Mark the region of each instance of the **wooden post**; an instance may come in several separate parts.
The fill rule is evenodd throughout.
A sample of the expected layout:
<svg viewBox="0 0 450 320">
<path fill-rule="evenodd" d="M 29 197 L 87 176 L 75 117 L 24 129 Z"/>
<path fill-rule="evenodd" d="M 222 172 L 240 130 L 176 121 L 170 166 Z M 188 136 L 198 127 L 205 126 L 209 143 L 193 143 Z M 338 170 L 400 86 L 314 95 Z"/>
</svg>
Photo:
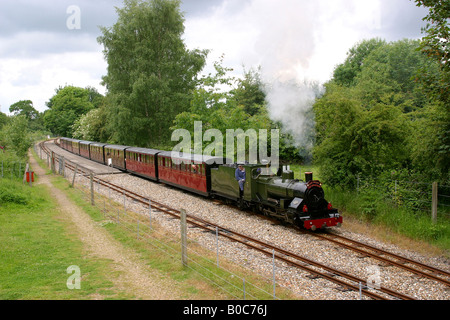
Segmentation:
<svg viewBox="0 0 450 320">
<path fill-rule="evenodd" d="M 187 229 L 186 216 L 186 212 L 183 208 L 181 211 L 181 242 L 182 262 L 183 266 L 187 266 Z"/>
<path fill-rule="evenodd" d="M 94 197 L 94 189 L 93 178 L 93 174 L 91 171 L 90 176 L 90 180 L 91 196 L 91 205 L 94 206 L 95 206 Z"/>
<path fill-rule="evenodd" d="M 78 164 L 76 164 L 74 171 L 74 173 L 72 183 L 72 187 L 74 187 L 74 184 L 78 168 Z"/>
<path fill-rule="evenodd" d="M 437 182 L 433 182 L 432 187 L 432 221 L 435 225 L 437 222 L 437 215 L 438 197 L 438 184 Z"/>
</svg>

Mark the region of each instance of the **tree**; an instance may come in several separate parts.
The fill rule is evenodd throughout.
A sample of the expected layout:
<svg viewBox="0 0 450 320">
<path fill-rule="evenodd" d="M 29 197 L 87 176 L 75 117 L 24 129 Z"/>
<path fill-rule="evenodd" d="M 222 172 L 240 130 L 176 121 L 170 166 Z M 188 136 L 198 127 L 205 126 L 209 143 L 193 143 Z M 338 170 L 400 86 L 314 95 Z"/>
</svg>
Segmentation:
<svg viewBox="0 0 450 320">
<path fill-rule="evenodd" d="M 11 117 L 9 122 L 5 125 L 3 127 L 0 132 L 0 145 L 6 146 L 6 150 L 10 152 L 14 152 L 19 158 L 25 157 L 32 142 L 29 135 L 28 125 L 28 121 L 25 115 L 16 115 L 18 116 Z"/>
<path fill-rule="evenodd" d="M 102 35 L 97 41 L 104 46 L 104 55 L 108 65 L 108 74 L 102 78 L 107 88 L 111 103 L 108 108 L 112 138 L 115 142 L 146 147 L 155 147 L 170 140 L 170 128 L 176 115 L 188 109 L 192 91 L 197 83 L 197 74 L 204 68 L 207 51 L 188 50 L 183 41 L 184 19 L 180 11 L 180 0 L 125 0 L 123 8 L 117 9 L 118 20 L 114 26 L 109 28 L 101 27 Z"/>
<path fill-rule="evenodd" d="M 44 123 L 47 129 L 57 135 L 68 137 L 72 137 L 73 128 L 72 127 L 76 120 L 80 118 L 80 117 L 96 107 L 93 102 L 96 101 L 92 99 L 93 95 L 99 98 L 95 93 L 93 88 L 86 88 L 86 89 L 70 86 L 65 86 L 67 87 L 57 89 L 55 94 L 46 105 L 49 109 L 44 112 Z"/>
<path fill-rule="evenodd" d="M 231 92 L 233 93 L 238 105 L 243 105 L 245 112 L 253 116 L 260 111 L 260 106 L 264 105 L 266 96 L 263 90 L 263 86 L 260 75 L 260 68 L 257 70 L 250 69 L 249 71 L 244 71 L 244 78 L 239 80 L 237 88 Z"/>
<path fill-rule="evenodd" d="M 29 124 L 29 129 L 32 131 L 44 130 L 43 117 L 42 119 L 43 114 L 36 110 L 33 106 L 33 102 L 29 100 L 23 100 L 18 102 L 17 102 L 10 106 L 10 112 L 16 115 L 24 115 L 27 120 L 28 120 Z"/>
<path fill-rule="evenodd" d="M 443 181 L 448 177 L 448 167 L 446 155 L 450 146 L 440 143 L 446 134 L 447 112 L 442 109 L 442 105 L 424 94 L 419 83 L 414 81 L 417 72 L 424 66 L 432 64 L 429 59 L 418 52 L 419 42 L 411 40 L 403 40 L 390 43 L 383 43 L 366 55 L 353 73 L 355 75 L 350 85 L 335 78 L 326 85 L 326 92 L 323 97 L 317 100 L 314 106 L 316 117 L 316 145 L 314 149 L 314 158 L 321 168 L 321 175 L 327 183 L 351 186 L 355 181 L 356 176 L 378 176 L 391 170 L 404 169 L 412 174 L 420 174 L 428 178 Z M 366 52 L 355 47 L 353 52 Z M 367 41 L 362 41 L 363 48 L 367 47 Z M 349 57 L 344 64 L 348 65 Z"/>
<path fill-rule="evenodd" d="M 435 115 L 431 118 L 425 117 L 422 122 L 426 124 L 422 132 L 427 132 L 432 133 L 433 141 L 429 141 L 430 136 L 424 138 L 430 142 L 426 145 L 422 145 L 422 152 L 430 155 L 441 177 L 450 179 L 450 97 L 450 2 L 446 0 L 415 0 L 417 6 L 421 6 L 429 8 L 429 13 L 423 20 L 428 22 L 425 28 L 422 30 L 425 35 L 422 39 L 420 46 L 420 51 L 436 64 L 424 66 L 418 73 L 417 79 L 421 85 L 421 89 L 427 94 L 430 100 L 434 100 L 434 107 L 426 115 Z M 416 152 L 416 159 L 420 158 L 420 153 Z M 430 125 L 434 127 L 428 127 Z"/>
<path fill-rule="evenodd" d="M 9 121 L 9 117 L 5 114 L 1 112 L 0 113 L 0 129 Z"/>
<path fill-rule="evenodd" d="M 37 118 L 39 114 L 39 113 L 33 106 L 33 102 L 29 100 L 22 100 L 10 106 L 9 111 L 15 115 L 23 115 L 29 120 L 33 120 Z"/>
<path fill-rule="evenodd" d="M 360 72 L 363 65 L 365 59 L 376 49 L 384 45 L 386 42 L 383 40 L 376 38 L 377 39 L 364 40 L 353 47 L 349 50 L 346 61 L 342 64 L 336 67 L 333 77 L 334 81 L 339 84 L 345 86 L 353 86 L 355 83 L 355 79 Z"/>
<path fill-rule="evenodd" d="M 105 122 L 104 120 L 106 116 L 105 112 L 105 108 L 98 108 L 94 109 L 83 115 L 78 119 L 75 122 L 73 126 L 73 138 L 78 139 L 92 141 L 96 141 L 100 142 L 102 141 L 106 141 L 105 136 Z"/>
</svg>

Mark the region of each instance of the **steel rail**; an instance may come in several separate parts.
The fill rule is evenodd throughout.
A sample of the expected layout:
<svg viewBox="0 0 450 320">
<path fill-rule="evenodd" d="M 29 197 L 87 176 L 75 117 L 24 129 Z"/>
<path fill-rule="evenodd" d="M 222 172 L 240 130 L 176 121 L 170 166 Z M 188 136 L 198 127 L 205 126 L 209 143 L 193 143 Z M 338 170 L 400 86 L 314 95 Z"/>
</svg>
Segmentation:
<svg viewBox="0 0 450 320">
<path fill-rule="evenodd" d="M 334 233 L 330 233 L 326 235 L 308 232 L 312 236 L 325 240 L 359 253 L 400 268 L 408 271 L 417 275 L 425 277 L 444 284 L 450 287 L 450 281 L 429 273 L 422 271 L 411 266 L 404 265 L 407 263 L 423 268 L 435 273 L 450 277 L 450 273 L 445 271 L 399 255 L 372 246 Z M 387 255 L 400 261 L 398 262 L 388 258 Z M 346 241 L 352 244 L 347 244 L 340 241 Z M 375 252 L 369 252 L 368 250 L 371 250 Z M 358 248 L 362 247 L 366 249 Z"/>
</svg>

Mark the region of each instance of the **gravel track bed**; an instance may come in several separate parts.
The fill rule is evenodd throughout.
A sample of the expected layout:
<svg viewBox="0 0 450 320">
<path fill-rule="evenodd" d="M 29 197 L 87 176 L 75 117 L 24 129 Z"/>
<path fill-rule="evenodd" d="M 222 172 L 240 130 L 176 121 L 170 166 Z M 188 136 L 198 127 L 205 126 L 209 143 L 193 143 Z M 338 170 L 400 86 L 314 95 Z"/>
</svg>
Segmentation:
<svg viewBox="0 0 450 320">
<path fill-rule="evenodd" d="M 380 279 L 382 287 L 393 289 L 420 300 L 450 300 L 450 290 L 444 285 L 428 279 L 417 276 L 393 266 L 388 266 L 375 259 L 365 257 L 336 245 L 313 237 L 286 226 L 276 224 L 260 216 L 241 211 L 236 208 L 229 206 L 160 184 L 127 174 L 101 176 L 101 179 L 106 180 L 176 209 L 185 209 L 188 214 L 197 216 L 234 231 L 252 236 L 331 267 L 364 279 Z M 287 287 L 304 299 L 313 300 L 352 300 L 359 299 L 359 293 L 352 291 L 341 292 L 338 285 L 321 278 L 311 279 L 308 273 L 276 260 L 275 265 L 277 286 Z M 265 276 L 271 281 L 273 274 L 273 265 L 272 258 L 251 250 L 245 246 L 220 238 L 219 243 L 220 256 Z M 360 234 L 338 229 L 334 232 L 353 239 L 444 270 L 450 271 L 450 261 L 440 257 L 426 257 L 413 252 L 404 250 L 392 245 L 383 243 Z M 188 238 L 199 243 L 213 252 L 217 251 L 215 235 L 203 232 L 195 228 L 188 228 Z M 162 227 L 175 234 L 180 234 L 179 220 L 168 218 L 166 214 L 156 212 L 152 216 Z M 147 214 L 149 210 L 127 200 L 127 209 Z M 124 196 L 111 191 L 111 198 L 122 205 Z M 110 195 L 108 189 L 100 186 L 99 190 L 95 190 L 106 196 Z M 89 184 L 89 180 L 77 178 L 77 183 Z M 67 169 L 68 178 L 74 174 Z"/>
</svg>

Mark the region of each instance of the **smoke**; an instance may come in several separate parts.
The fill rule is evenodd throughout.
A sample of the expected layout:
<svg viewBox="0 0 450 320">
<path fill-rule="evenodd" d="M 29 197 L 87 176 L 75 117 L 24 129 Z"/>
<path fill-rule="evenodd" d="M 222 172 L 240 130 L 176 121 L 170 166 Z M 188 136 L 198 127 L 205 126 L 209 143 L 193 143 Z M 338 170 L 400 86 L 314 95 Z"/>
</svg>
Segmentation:
<svg viewBox="0 0 450 320">
<path fill-rule="evenodd" d="M 322 87 L 316 83 L 306 81 L 300 82 L 293 80 L 283 82 L 277 81 L 265 85 L 266 99 L 271 119 L 282 124 L 282 133 L 289 134 L 292 138 L 291 143 L 300 150 L 302 156 L 308 156 L 313 146 L 314 141 L 315 125 L 313 107 L 315 100 L 322 92 Z"/>
<path fill-rule="evenodd" d="M 317 33 L 321 26 L 320 16 L 323 8 L 314 1 L 302 0 L 265 1 L 254 1 L 250 11 L 255 18 L 252 22 L 260 31 L 254 42 L 254 53 L 259 56 L 259 64 L 261 68 L 261 79 L 265 86 L 266 100 L 271 120 L 281 123 L 282 132 L 291 135 L 292 139 L 290 143 L 303 152 L 303 156 L 309 153 L 313 145 L 315 124 L 312 109 L 317 94 L 321 91 L 319 85 L 309 80 L 312 60 L 316 52 L 317 46 Z"/>
<path fill-rule="evenodd" d="M 266 18 L 260 26 L 261 32 L 255 43 L 255 51 L 261 53 L 261 77 L 265 86 L 266 100 L 271 120 L 281 123 L 283 133 L 291 135 L 292 139 L 290 143 L 307 155 L 313 146 L 315 121 L 312 107 L 320 90 L 319 85 L 308 79 L 311 61 L 315 53 L 317 40 L 315 32 L 319 27 L 320 6 L 313 1 L 301 0 L 285 0 L 281 6 L 277 1 L 266 2 L 263 7 L 266 12 L 259 12 L 257 16 Z"/>
<path fill-rule="evenodd" d="M 216 56 L 225 53 L 225 64 L 233 66 L 236 71 L 242 66 L 256 68 L 261 66 L 261 81 L 266 84 L 267 103 L 272 120 L 281 122 L 284 132 L 292 134 L 294 147 L 311 150 L 314 129 L 314 117 L 312 107 L 317 96 L 322 91 L 316 82 L 324 83 L 330 79 L 336 65 L 344 61 L 350 48 L 357 42 L 374 34 L 378 35 L 383 25 L 381 17 L 382 9 L 389 0 L 278 0 L 220 0 L 208 16 L 189 20 L 186 33 L 191 43 L 201 48 L 214 48 Z"/>
</svg>

